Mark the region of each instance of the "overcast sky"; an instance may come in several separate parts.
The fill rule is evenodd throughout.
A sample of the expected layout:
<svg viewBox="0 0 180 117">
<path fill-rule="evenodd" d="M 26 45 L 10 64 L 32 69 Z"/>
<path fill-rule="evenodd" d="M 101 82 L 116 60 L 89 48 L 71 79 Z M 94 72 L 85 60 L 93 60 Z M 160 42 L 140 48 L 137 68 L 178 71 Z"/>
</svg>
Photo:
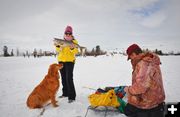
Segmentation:
<svg viewBox="0 0 180 117">
<path fill-rule="evenodd" d="M 55 37 L 63 38 L 64 29 L 67 25 L 71 25 L 73 28 L 73 32 L 75 37 L 78 41 L 80 45 L 85 46 L 91 49 L 97 45 L 100 45 L 102 49 L 110 49 L 117 48 L 125 50 L 130 44 L 135 43 L 139 44 L 143 48 L 155 49 L 156 48 L 161 49 L 164 51 L 180 51 L 180 4 L 180 0 L 0 0 L 0 42 L 1 52 L 4 45 L 8 46 L 9 50 L 18 48 L 21 50 L 29 50 L 33 52 L 34 48 L 46 50 L 54 50 L 52 39 Z"/>
</svg>

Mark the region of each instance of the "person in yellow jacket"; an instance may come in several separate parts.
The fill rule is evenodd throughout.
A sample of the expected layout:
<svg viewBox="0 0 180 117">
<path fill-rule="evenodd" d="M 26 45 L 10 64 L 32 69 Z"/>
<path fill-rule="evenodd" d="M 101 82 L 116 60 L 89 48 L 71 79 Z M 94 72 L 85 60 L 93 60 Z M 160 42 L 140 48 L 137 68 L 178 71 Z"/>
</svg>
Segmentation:
<svg viewBox="0 0 180 117">
<path fill-rule="evenodd" d="M 62 82 L 63 87 L 62 90 L 62 95 L 58 97 L 60 98 L 67 97 L 68 97 L 68 103 L 70 103 L 74 101 L 75 101 L 76 97 L 76 93 L 74 84 L 73 79 L 73 72 L 75 61 L 75 56 L 78 52 L 78 48 L 74 48 L 76 47 L 72 44 L 71 46 L 63 47 L 62 47 L 58 45 L 54 45 L 56 46 L 56 50 L 58 54 L 57 58 L 58 60 L 58 62 L 63 64 L 63 68 L 60 70 Z M 78 44 L 77 40 L 75 39 L 74 38 L 73 34 L 73 30 L 71 26 L 67 26 L 64 33 L 64 39 L 68 41 L 72 41 L 73 43 Z"/>
</svg>

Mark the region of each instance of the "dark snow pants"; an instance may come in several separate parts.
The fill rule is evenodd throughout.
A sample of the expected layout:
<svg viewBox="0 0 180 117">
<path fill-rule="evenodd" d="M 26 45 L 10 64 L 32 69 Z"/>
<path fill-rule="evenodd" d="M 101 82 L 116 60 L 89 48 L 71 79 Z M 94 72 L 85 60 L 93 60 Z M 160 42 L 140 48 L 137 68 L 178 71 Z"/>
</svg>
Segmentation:
<svg viewBox="0 0 180 117">
<path fill-rule="evenodd" d="M 140 109 L 128 103 L 125 108 L 124 112 L 126 116 L 131 117 L 164 117 L 164 103 L 159 104 L 157 107 L 150 109 Z"/>
<path fill-rule="evenodd" d="M 73 80 L 73 76 L 74 62 L 58 62 L 63 64 L 63 68 L 60 70 L 62 82 L 63 87 L 62 90 L 62 94 L 63 96 L 67 96 L 69 100 L 75 100 L 76 96 L 76 93 L 74 84 Z"/>
</svg>

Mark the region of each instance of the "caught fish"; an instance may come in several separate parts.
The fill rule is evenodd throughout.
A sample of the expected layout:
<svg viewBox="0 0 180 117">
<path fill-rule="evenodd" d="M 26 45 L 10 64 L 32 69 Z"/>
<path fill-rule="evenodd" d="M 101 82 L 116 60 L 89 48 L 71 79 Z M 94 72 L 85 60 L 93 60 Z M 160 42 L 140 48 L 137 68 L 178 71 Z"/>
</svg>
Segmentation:
<svg viewBox="0 0 180 117">
<path fill-rule="evenodd" d="M 63 40 L 65 39 L 54 38 L 53 43 L 54 41 L 54 45 L 59 45 L 61 47 L 65 47 L 69 46 L 74 45 L 75 48 L 79 48 L 82 49 L 87 47 L 83 47 L 78 44 L 76 44 L 71 41 Z"/>
</svg>

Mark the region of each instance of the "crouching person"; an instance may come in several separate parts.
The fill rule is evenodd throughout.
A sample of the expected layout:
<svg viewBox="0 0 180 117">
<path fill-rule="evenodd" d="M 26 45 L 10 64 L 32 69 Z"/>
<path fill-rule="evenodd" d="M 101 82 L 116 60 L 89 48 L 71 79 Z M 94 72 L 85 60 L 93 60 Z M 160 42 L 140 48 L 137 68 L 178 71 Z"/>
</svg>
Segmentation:
<svg viewBox="0 0 180 117">
<path fill-rule="evenodd" d="M 130 59 L 131 61 L 132 66 L 133 70 L 132 75 L 132 85 L 128 87 L 125 88 L 125 92 L 127 93 L 128 101 L 128 102 L 125 108 L 125 114 L 129 117 L 164 117 L 164 106 L 165 94 L 163 85 L 161 72 L 160 67 L 160 59 L 156 54 L 149 52 L 143 53 L 141 49 L 137 44 L 132 44 L 134 45 L 129 46 L 127 50 L 128 60 Z"/>
</svg>

